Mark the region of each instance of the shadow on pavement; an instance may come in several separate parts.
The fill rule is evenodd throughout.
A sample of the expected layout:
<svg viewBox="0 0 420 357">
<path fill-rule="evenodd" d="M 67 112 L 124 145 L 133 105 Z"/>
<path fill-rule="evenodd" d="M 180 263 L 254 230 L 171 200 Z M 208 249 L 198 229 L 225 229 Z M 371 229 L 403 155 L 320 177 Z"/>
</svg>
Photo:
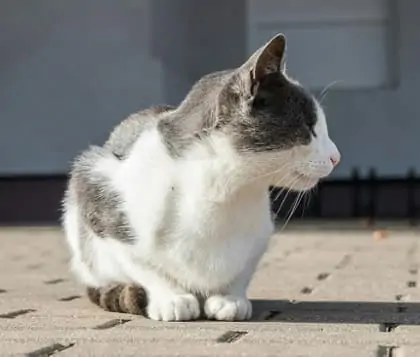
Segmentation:
<svg viewBox="0 0 420 357">
<path fill-rule="evenodd" d="M 384 324 L 385 328 L 387 324 L 420 325 L 420 303 L 400 302 L 378 302 L 348 301 L 299 301 L 277 300 L 252 300 L 253 308 L 254 312 L 252 321 L 256 322 L 260 321 L 265 323 L 269 321 L 277 322 L 281 321 L 285 322 L 304 323 L 337 323 Z"/>
</svg>

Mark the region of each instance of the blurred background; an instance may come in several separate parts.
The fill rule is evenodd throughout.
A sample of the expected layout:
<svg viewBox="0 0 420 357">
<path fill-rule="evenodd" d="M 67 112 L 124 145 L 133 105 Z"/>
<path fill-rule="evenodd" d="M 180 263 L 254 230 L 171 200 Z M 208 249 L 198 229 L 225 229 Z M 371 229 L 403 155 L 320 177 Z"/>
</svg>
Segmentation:
<svg viewBox="0 0 420 357">
<path fill-rule="evenodd" d="M 75 0 L 0 0 L 0 224 L 41 224 L 58 222 L 60 204 L 71 159 L 90 144 L 102 144 L 113 127 L 129 114 L 154 104 L 177 104 L 200 76 L 212 71 L 238 66 L 257 48 L 279 31 L 288 37 L 288 71 L 322 99 L 328 117 L 330 134 L 342 152 L 342 162 L 331 178 L 324 182 L 304 206 L 306 218 L 343 219 L 365 218 L 378 219 L 403 219 L 415 224 L 420 212 L 420 20 L 420 2 L 416 0 Z M 274 209 L 278 209 L 281 198 L 273 202 Z"/>
</svg>

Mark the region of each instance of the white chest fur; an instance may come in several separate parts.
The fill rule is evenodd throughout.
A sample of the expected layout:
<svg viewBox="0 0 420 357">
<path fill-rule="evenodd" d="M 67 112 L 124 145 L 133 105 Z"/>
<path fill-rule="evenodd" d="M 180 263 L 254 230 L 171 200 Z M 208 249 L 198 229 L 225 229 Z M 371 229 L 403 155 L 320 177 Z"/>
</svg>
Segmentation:
<svg viewBox="0 0 420 357">
<path fill-rule="evenodd" d="M 215 290 L 230 283 L 241 274 L 252 274 L 256 264 L 264 251 L 273 229 L 270 214 L 267 189 L 263 186 L 253 186 L 236 189 L 235 183 L 230 180 L 231 175 L 224 180 L 227 170 L 235 170 L 234 166 L 229 167 L 229 160 L 208 159 L 177 162 L 168 157 L 156 132 L 152 131 L 144 134 L 135 147 L 132 154 L 114 177 L 114 181 L 125 200 L 125 209 L 137 235 L 137 242 L 131 251 L 133 258 L 145 261 L 162 271 L 173 276 L 187 288 L 202 291 Z M 222 149 L 225 154 L 229 152 L 229 148 Z"/>
</svg>

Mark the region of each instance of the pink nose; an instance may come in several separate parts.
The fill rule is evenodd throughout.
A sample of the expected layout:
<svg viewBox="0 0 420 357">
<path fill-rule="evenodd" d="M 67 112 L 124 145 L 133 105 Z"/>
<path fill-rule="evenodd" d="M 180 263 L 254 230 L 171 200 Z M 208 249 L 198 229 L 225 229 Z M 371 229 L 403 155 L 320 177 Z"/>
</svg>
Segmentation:
<svg viewBox="0 0 420 357">
<path fill-rule="evenodd" d="M 338 154 L 336 155 L 334 155 L 330 157 L 330 160 L 333 166 L 335 167 L 339 164 L 340 160 L 340 155 Z"/>
</svg>

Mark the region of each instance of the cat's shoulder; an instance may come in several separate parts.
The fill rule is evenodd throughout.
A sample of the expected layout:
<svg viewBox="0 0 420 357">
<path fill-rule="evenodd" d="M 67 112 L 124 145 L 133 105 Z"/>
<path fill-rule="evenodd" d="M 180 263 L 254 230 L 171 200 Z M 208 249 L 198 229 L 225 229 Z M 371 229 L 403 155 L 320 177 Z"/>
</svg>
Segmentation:
<svg viewBox="0 0 420 357">
<path fill-rule="evenodd" d="M 175 110 L 176 107 L 169 105 L 158 105 L 140 111 L 129 116 L 114 128 L 104 146 L 104 148 L 109 149 L 117 158 L 124 158 L 129 152 L 134 143 L 142 132 L 147 128 L 154 125 L 160 118 L 163 114 Z"/>
</svg>

